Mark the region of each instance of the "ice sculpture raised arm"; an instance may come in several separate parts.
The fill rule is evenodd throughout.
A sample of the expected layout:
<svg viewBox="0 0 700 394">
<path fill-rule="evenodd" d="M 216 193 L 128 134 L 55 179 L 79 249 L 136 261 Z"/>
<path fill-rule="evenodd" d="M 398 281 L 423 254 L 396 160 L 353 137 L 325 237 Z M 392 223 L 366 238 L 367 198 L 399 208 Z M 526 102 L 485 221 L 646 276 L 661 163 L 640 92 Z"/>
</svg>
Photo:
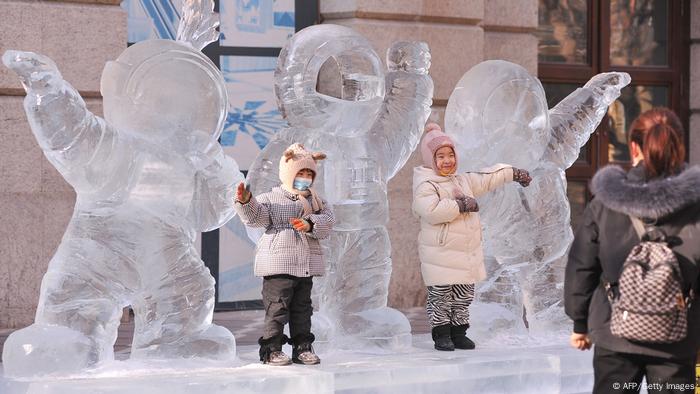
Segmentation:
<svg viewBox="0 0 700 394">
<path fill-rule="evenodd" d="M 36 139 L 48 159 L 72 186 L 77 190 L 93 193 L 106 185 L 111 177 L 122 168 L 125 162 L 129 162 L 128 142 L 120 138 L 115 130 L 104 121 L 87 110 L 85 103 L 78 93 L 68 82 L 64 81 L 54 62 L 47 57 L 30 52 L 8 51 L 2 57 L 3 64 L 17 73 L 27 92 L 24 102 L 24 107 Z"/>
<path fill-rule="evenodd" d="M 428 75 L 430 64 L 430 52 L 426 43 L 420 42 L 402 42 L 395 42 L 387 52 L 387 62 L 389 70 L 386 76 L 386 96 L 381 110 L 368 135 L 369 146 L 376 151 L 375 155 L 385 157 L 379 162 L 382 166 L 382 175 L 385 180 L 389 180 L 402 168 L 419 141 L 432 104 L 433 82 Z M 419 116 L 405 116 L 405 114 L 422 114 Z"/>
<path fill-rule="evenodd" d="M 20 76 L 28 93 L 24 105 L 33 131 L 46 156 L 75 189 L 77 196 L 73 217 L 43 279 L 35 323 L 10 335 L 3 346 L 4 375 L 15 377 L 79 372 L 111 359 L 123 307 L 131 305 L 136 315 L 131 358 L 191 358 L 228 359 L 235 356 L 235 341 L 229 330 L 213 324 L 214 281 L 195 247 L 196 232 L 221 227 L 233 214 L 233 186 L 243 179 L 234 160 L 226 156 L 217 141 L 227 114 L 227 96 L 223 76 L 212 62 L 197 49 L 216 36 L 203 27 L 212 27 L 211 1 L 190 0 L 185 2 L 187 20 L 182 25 L 186 42 L 150 39 L 128 47 L 115 61 L 107 62 L 100 81 L 105 120 L 91 114 L 76 91 L 62 79 L 52 60 L 36 54 L 8 51 L 2 61 Z M 209 11 L 198 18 L 198 6 Z"/>
<path fill-rule="evenodd" d="M 630 82 L 628 74 L 615 72 L 596 75 L 582 88 L 576 90 L 551 110 L 547 109 L 545 93 L 541 83 L 520 66 L 498 59 L 478 64 L 466 73 L 458 83 L 448 102 L 445 118 L 446 132 L 454 135 L 462 168 L 474 171 L 501 162 L 529 170 L 534 178 L 529 188 L 524 189 L 512 184 L 481 197 L 479 201 L 488 274 L 488 280 L 480 285 L 477 301 L 490 304 L 489 314 L 511 317 L 502 321 L 489 321 L 490 316 L 481 316 L 490 327 L 507 328 L 524 327 L 523 310 L 530 330 L 551 326 L 554 321 L 567 322 L 560 303 L 563 268 L 561 262 L 573 238 L 570 222 L 570 208 L 566 191 L 567 185 L 564 171 L 576 160 L 581 149 L 600 122 L 608 107 L 620 94 L 620 90 Z"/>
<path fill-rule="evenodd" d="M 390 243 L 386 225 L 388 218 L 387 182 L 404 164 L 416 146 L 430 111 L 433 84 L 427 73 L 431 61 L 427 44 L 416 42 L 402 42 L 392 45 L 387 56 L 389 71 L 386 76 L 381 61 L 366 39 L 347 27 L 323 24 L 307 28 L 294 35 L 280 53 L 275 74 L 275 89 L 281 111 L 291 126 L 279 132 L 257 157 L 249 172 L 249 178 L 254 194 L 264 192 L 279 183 L 276 163 L 286 147 L 295 142 L 302 143 L 306 148 L 325 152 L 329 155 L 315 181 L 317 190 L 323 191 L 337 219 L 329 239 L 323 243 L 328 266 L 326 277 L 314 284 L 316 304 L 320 312 L 314 314 L 313 329 L 319 341 L 332 340 L 335 347 L 352 347 L 374 345 L 389 347 L 411 345 L 410 324 L 404 315 L 387 306 L 388 286 L 391 272 Z"/>
<path fill-rule="evenodd" d="M 570 167 L 578 157 L 580 150 L 586 143 L 606 113 L 609 105 L 613 103 L 620 94 L 620 89 L 629 84 L 631 80 L 628 74 L 613 72 L 596 75 L 587 82 L 584 87 L 578 89 L 570 94 L 549 111 L 551 130 L 551 139 L 545 152 L 544 159 L 553 163 L 563 169 Z"/>
<path fill-rule="evenodd" d="M 211 158 L 204 162 L 209 164 L 195 173 L 195 185 L 191 208 L 188 217 L 196 231 L 203 232 L 214 230 L 226 224 L 235 214 L 231 209 L 235 196 L 234 186 L 242 181 L 242 175 L 236 162 L 224 154 L 220 145 L 216 144 L 210 151 Z"/>
</svg>

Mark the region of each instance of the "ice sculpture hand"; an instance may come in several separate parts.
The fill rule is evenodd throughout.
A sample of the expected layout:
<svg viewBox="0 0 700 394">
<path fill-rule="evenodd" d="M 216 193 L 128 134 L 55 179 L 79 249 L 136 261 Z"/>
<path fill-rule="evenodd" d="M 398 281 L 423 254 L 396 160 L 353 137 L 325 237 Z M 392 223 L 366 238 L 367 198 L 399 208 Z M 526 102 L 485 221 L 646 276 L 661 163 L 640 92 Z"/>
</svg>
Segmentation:
<svg viewBox="0 0 700 394">
<path fill-rule="evenodd" d="M 386 225 L 388 218 L 387 183 L 404 164 L 417 145 L 430 110 L 434 85 L 427 73 L 430 65 L 430 54 L 426 43 L 400 42 L 393 44 L 386 54 L 389 70 L 386 75 L 379 58 L 367 40 L 349 28 L 325 24 L 307 28 L 295 34 L 281 51 L 275 75 L 275 89 L 280 107 L 291 127 L 279 132 L 258 156 L 249 171 L 249 180 L 255 193 L 266 191 L 280 183 L 276 164 L 285 148 L 296 141 L 311 149 L 326 152 L 328 157 L 314 183 L 332 206 L 336 219 L 330 238 L 322 244 L 328 267 L 325 278 L 314 282 L 314 299 L 319 311 L 314 314 L 313 328 L 318 341 L 332 341 L 334 347 L 397 347 L 411 345 L 410 324 L 401 313 L 387 306 L 388 286 L 391 272 L 390 243 Z"/>
<path fill-rule="evenodd" d="M 491 303 L 491 307 L 510 311 L 512 321 L 488 323 L 501 328 L 523 327 L 523 308 L 530 330 L 551 326 L 552 320 L 567 321 L 559 304 L 561 299 L 562 261 L 573 238 L 570 223 L 570 209 L 567 197 L 564 170 L 572 164 L 606 112 L 607 108 L 620 94 L 620 90 L 631 81 L 626 73 L 609 73 L 596 75 L 583 87 L 575 91 L 549 111 L 542 84 L 521 67 L 508 62 L 495 60 L 481 63 L 469 70 L 458 83 L 448 102 L 445 116 L 446 132 L 454 136 L 462 169 L 474 171 L 502 162 L 533 170 L 531 174 L 522 170 L 514 169 L 514 180 L 527 188 L 509 185 L 480 198 L 481 213 L 488 278 L 477 292 L 480 302 Z"/>
<path fill-rule="evenodd" d="M 12 333 L 3 346 L 3 365 L 6 376 L 21 376 L 74 373 L 113 358 L 113 347 L 123 308 L 130 305 L 136 314 L 131 358 L 177 358 L 200 357 L 225 360 L 235 356 L 235 341 L 228 329 L 212 324 L 214 301 L 214 281 L 195 248 L 196 232 L 218 228 L 233 216 L 234 186 L 243 178 L 235 162 L 225 155 L 217 141 L 228 110 L 224 80 L 215 65 L 189 42 L 150 40 L 128 47 L 116 61 L 107 63 L 100 82 L 106 120 L 91 113 L 76 90 L 62 78 L 53 61 L 43 56 L 26 52 L 7 51 L 2 61 L 19 75 L 28 93 L 23 104 L 33 132 L 47 158 L 77 191 L 75 210 L 65 234 L 43 277 L 35 324 Z M 185 2 L 186 9 L 195 3 L 213 7 L 211 0 Z M 211 15 L 211 8 L 191 12 Z M 205 25 L 187 31 L 209 31 Z M 212 17 L 190 19 L 207 22 Z"/>
<path fill-rule="evenodd" d="M 30 90 L 39 94 L 48 89 L 50 85 L 54 85 L 63 79 L 55 64 L 52 60 L 45 56 L 30 52 L 25 52 L 9 50 L 2 56 L 3 64 L 7 67 L 15 72 L 19 77 L 26 90 Z"/>
</svg>

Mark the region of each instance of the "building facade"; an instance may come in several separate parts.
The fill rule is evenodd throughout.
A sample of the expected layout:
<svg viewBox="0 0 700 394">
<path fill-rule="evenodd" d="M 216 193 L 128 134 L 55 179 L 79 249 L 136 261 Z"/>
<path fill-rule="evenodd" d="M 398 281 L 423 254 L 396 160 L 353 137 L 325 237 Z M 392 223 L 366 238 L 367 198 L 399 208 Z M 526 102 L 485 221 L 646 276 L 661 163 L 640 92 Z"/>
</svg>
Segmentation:
<svg viewBox="0 0 700 394">
<path fill-rule="evenodd" d="M 649 105 L 667 105 L 680 113 L 688 128 L 689 162 L 700 165 L 700 0 L 350 0 L 319 0 L 320 22 L 350 26 L 369 39 L 381 56 L 395 40 L 422 40 L 429 44 L 432 54 L 431 74 L 435 83 L 432 120 L 443 123 L 446 101 L 463 73 L 479 62 L 490 59 L 502 59 L 518 63 L 542 80 L 552 103 L 597 73 L 612 70 L 629 71 L 634 84 L 624 93 L 620 105 L 612 106 L 607 119 L 583 152 L 580 161 L 567 173 L 574 220 L 589 198 L 586 184 L 597 168 L 611 162 L 626 163 L 624 133 L 630 119 Z M 32 323 L 42 276 L 61 238 L 73 209 L 75 193 L 44 157 L 31 132 L 22 105 L 24 92 L 15 75 L 0 65 L 0 130 L 3 142 L 0 151 L 0 327 L 20 327 Z M 92 111 L 100 115 L 99 79 L 105 62 L 114 59 L 125 49 L 127 40 L 126 13 L 116 0 L 78 0 L 66 1 L 1 0 L 0 5 L 0 51 L 19 49 L 43 53 L 55 60 L 64 77 L 78 89 Z M 422 163 L 415 153 L 389 186 L 393 270 L 389 303 L 397 308 L 423 305 L 425 298 L 416 244 L 419 222 L 411 215 L 412 168 Z"/>
</svg>

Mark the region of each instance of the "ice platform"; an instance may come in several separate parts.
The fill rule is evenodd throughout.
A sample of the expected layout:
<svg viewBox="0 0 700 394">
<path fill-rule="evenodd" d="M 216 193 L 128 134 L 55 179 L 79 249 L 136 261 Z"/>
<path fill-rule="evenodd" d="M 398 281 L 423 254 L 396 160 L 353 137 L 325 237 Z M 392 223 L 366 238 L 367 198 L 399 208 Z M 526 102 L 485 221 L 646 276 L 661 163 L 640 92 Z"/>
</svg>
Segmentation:
<svg viewBox="0 0 700 394">
<path fill-rule="evenodd" d="M 52 394 L 137 393 L 141 394 L 302 393 L 496 393 L 590 393 L 593 382 L 591 359 L 593 352 L 580 352 L 566 346 L 566 337 L 545 343 L 515 346 L 492 341 L 471 351 L 438 352 L 434 350 L 429 335 L 414 335 L 413 348 L 390 354 L 380 354 L 365 352 L 318 352 L 322 359 L 321 365 L 275 367 L 262 365 L 257 362 L 257 346 L 243 346 L 238 349 L 239 359 L 234 362 L 213 364 L 195 360 L 178 363 L 152 363 L 147 366 L 133 361 L 118 361 L 81 375 L 57 379 L 38 379 L 22 381 L 0 377 L 0 393 L 15 394 Z"/>
</svg>

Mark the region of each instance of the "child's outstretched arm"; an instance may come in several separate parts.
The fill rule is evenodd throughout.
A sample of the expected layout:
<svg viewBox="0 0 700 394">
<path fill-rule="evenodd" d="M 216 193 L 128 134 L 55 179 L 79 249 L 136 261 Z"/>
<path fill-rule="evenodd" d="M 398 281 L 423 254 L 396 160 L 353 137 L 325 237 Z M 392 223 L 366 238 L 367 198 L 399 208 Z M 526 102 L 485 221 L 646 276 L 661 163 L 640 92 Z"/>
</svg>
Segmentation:
<svg viewBox="0 0 700 394">
<path fill-rule="evenodd" d="M 450 222 L 457 218 L 460 214 L 460 208 L 458 202 L 452 199 L 440 199 L 437 189 L 429 182 L 423 182 L 417 186 L 414 192 L 413 205 L 413 210 L 415 214 L 426 221 L 431 224 L 438 224 Z"/>
<path fill-rule="evenodd" d="M 479 197 L 504 185 L 509 182 L 514 181 L 518 182 L 524 187 L 528 186 L 531 179 L 527 171 L 517 169 L 507 165 L 499 164 L 498 165 L 485 169 L 480 172 L 470 172 L 465 174 L 469 181 L 473 193 L 475 197 Z"/>
<path fill-rule="evenodd" d="M 309 236 L 318 239 L 324 239 L 329 236 L 335 221 L 335 217 L 327 202 L 322 199 L 323 209 L 318 213 L 304 216 L 303 219 L 310 223 L 312 229 L 306 234 Z"/>
<path fill-rule="evenodd" d="M 244 224 L 251 227 L 263 227 L 268 228 L 271 224 L 270 212 L 268 202 L 264 200 L 260 202 L 253 196 L 243 182 L 240 182 L 237 188 L 236 199 L 234 207 Z"/>
</svg>

